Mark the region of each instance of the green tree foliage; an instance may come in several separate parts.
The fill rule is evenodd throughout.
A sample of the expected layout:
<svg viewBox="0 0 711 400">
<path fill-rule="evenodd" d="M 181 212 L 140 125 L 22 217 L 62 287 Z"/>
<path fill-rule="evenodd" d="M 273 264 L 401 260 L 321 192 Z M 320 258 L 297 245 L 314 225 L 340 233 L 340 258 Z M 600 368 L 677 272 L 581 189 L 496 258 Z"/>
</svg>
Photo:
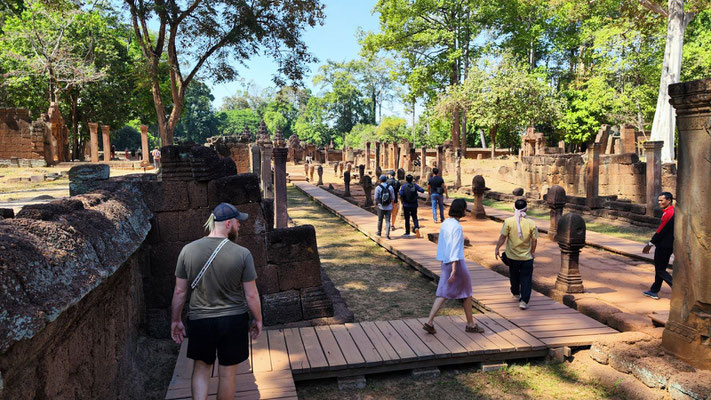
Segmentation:
<svg viewBox="0 0 711 400">
<path fill-rule="evenodd" d="M 175 137 L 184 140 L 189 140 L 199 144 L 205 143 L 208 137 L 219 135 L 221 133 L 219 129 L 220 123 L 219 119 L 213 109 L 212 104 L 214 98 L 211 93 L 210 88 L 204 83 L 198 81 L 194 81 L 188 88 L 185 99 L 185 106 L 180 120 L 175 129 Z"/>
<path fill-rule="evenodd" d="M 229 109 L 224 111 L 220 111 L 217 115 L 219 122 L 219 130 L 222 134 L 229 135 L 239 135 L 244 129 L 245 125 L 249 127 L 250 132 L 255 135 L 261 120 L 258 114 L 250 108 L 243 108 L 239 109 Z"/>
<path fill-rule="evenodd" d="M 370 104 L 371 100 L 361 89 L 353 63 L 342 63 L 330 61 L 325 65 L 321 66 L 318 73 L 314 78 L 314 84 L 319 85 L 324 90 L 323 99 L 323 104 L 326 108 L 334 130 L 343 136 L 359 123 L 373 123 L 375 118 L 373 113 L 374 107 Z"/>
<path fill-rule="evenodd" d="M 307 63 L 317 61 L 308 52 L 302 38 L 302 30 L 308 26 L 313 27 L 323 20 L 323 5 L 317 0 L 264 1 L 250 2 L 223 0 L 214 1 L 196 0 L 186 3 L 174 0 L 147 1 L 141 0 L 123 0 L 129 9 L 135 34 L 148 64 L 159 130 L 164 144 L 172 144 L 173 132 L 182 112 L 188 84 L 201 72 L 219 82 L 233 80 L 236 75 L 234 61 L 243 63 L 251 57 L 261 52 L 270 56 L 278 64 L 279 74 L 293 80 L 301 80 Z M 164 98 L 167 92 L 161 90 L 158 67 L 163 56 L 167 51 L 170 70 L 170 96 L 173 105 L 169 114 Z M 152 21 L 159 22 L 155 41 L 147 28 Z M 282 78 L 276 77 L 277 83 L 282 83 Z"/>
<path fill-rule="evenodd" d="M 346 134 L 345 139 L 344 145 L 348 147 L 360 148 L 364 148 L 366 142 L 372 142 L 376 140 L 376 130 L 377 126 L 370 124 L 356 124 L 351 130 L 350 132 Z"/>
<path fill-rule="evenodd" d="M 323 97 L 313 96 L 308 99 L 308 102 L 303 112 L 298 117 L 294 126 L 294 131 L 298 136 L 301 141 L 305 141 L 317 145 L 322 145 L 329 144 L 333 137 L 333 130 L 329 127 L 328 122 L 329 117 L 328 115 L 326 102 Z"/>
<path fill-rule="evenodd" d="M 403 139 L 410 139 L 410 132 L 407 128 L 407 124 L 404 119 L 395 117 L 386 117 L 377 127 L 376 132 L 377 140 L 385 142 L 399 142 Z"/>
</svg>

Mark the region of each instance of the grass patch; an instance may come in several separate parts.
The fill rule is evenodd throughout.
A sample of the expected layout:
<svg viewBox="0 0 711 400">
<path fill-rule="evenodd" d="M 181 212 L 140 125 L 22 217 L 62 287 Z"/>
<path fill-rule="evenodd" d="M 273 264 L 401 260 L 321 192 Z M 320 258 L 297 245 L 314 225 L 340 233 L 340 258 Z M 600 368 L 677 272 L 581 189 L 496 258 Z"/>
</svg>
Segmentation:
<svg viewBox="0 0 711 400">
<path fill-rule="evenodd" d="M 436 287 L 432 281 L 378 245 L 333 214 L 321 207 L 292 186 L 288 187 L 289 215 L 297 225 L 315 225 L 320 258 L 323 268 L 339 290 L 349 307 L 354 312 L 356 321 L 384 320 L 427 317 L 434 299 Z M 455 315 L 462 314 L 461 302 L 455 300 L 447 300 L 439 315 Z"/>
</svg>

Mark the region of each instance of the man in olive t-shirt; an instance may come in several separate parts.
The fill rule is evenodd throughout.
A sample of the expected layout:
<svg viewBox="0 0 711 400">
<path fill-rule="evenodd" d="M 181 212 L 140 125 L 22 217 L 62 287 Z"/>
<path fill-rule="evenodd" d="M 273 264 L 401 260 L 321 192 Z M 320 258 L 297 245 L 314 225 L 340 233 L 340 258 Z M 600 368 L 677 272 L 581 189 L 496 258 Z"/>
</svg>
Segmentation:
<svg viewBox="0 0 711 400">
<path fill-rule="evenodd" d="M 515 216 L 505 219 L 495 251 L 495 258 L 500 258 L 499 249 L 506 241 L 506 248 L 505 253 L 510 274 L 511 293 L 518 302 L 521 309 L 527 309 L 530 298 L 532 287 L 533 260 L 537 244 L 537 228 L 534 222 L 526 218 L 527 202 L 523 199 L 517 199 L 514 205 Z"/>
<path fill-rule="evenodd" d="M 239 363 L 247 359 L 249 355 L 249 332 L 254 339 L 260 334 L 262 327 L 261 307 L 255 281 L 257 277 L 252 256 L 248 249 L 233 243 L 237 236 L 240 221 L 246 220 L 249 215 L 239 212 L 232 204 L 222 203 L 215 208 L 206 224 L 210 231 L 208 236 L 189 243 L 180 252 L 176 268 L 176 287 L 173 296 L 171 334 L 176 343 L 181 343 L 185 335 L 185 329 L 181 320 L 182 309 L 188 292 L 188 286 L 192 287 L 187 325 L 189 334 L 187 357 L 195 360 L 192 381 L 192 394 L 194 399 L 206 399 L 212 367 L 217 356 L 219 363 L 218 399 L 234 398 L 236 388 L 234 378 Z M 250 327 L 248 309 L 254 317 Z"/>
</svg>

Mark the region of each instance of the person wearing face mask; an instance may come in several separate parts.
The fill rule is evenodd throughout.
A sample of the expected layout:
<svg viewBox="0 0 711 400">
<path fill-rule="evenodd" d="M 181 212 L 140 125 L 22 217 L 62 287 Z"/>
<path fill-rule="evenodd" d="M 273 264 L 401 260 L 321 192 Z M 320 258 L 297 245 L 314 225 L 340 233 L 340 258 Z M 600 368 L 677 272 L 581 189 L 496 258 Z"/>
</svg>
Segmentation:
<svg viewBox="0 0 711 400">
<path fill-rule="evenodd" d="M 179 255 L 175 272 L 176 282 L 172 303 L 171 337 L 180 345 L 187 333 L 181 319 L 182 310 L 188 293 L 188 286 L 192 289 L 187 322 L 188 342 L 187 357 L 194 360 L 192 380 L 192 395 L 194 399 L 206 399 L 213 365 L 217 357 L 219 361 L 218 373 L 219 377 L 217 398 L 234 398 L 236 387 L 235 378 L 238 364 L 249 357 L 249 334 L 253 339 L 258 337 L 262 329 L 261 305 L 256 283 L 257 277 L 252 256 L 249 250 L 233 242 L 237 239 L 241 221 L 247 220 L 248 215 L 239 211 L 231 204 L 221 203 L 214 209 L 205 225 L 209 235 L 185 245 Z M 248 310 L 252 316 L 251 324 Z"/>
</svg>

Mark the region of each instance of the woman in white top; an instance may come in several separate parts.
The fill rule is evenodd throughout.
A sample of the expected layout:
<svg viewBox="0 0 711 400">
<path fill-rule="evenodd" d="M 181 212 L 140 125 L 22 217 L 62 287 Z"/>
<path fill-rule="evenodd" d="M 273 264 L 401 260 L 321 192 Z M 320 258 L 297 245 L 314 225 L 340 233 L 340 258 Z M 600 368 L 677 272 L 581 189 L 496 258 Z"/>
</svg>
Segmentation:
<svg viewBox="0 0 711 400">
<path fill-rule="evenodd" d="M 465 263 L 464 250 L 464 238 L 459 219 L 465 216 L 467 202 L 463 199 L 455 199 L 450 206 L 448 214 L 450 218 L 446 219 L 441 226 L 438 240 L 437 259 L 442 262 L 440 278 L 436 292 L 436 297 L 429 316 L 428 322 L 423 325 L 423 329 L 431 334 L 435 334 L 434 319 L 437 313 L 446 299 L 463 299 L 463 306 L 467 324 L 464 331 L 472 333 L 484 333 L 483 329 L 474 323 L 472 312 L 472 290 L 470 274 Z"/>
</svg>

